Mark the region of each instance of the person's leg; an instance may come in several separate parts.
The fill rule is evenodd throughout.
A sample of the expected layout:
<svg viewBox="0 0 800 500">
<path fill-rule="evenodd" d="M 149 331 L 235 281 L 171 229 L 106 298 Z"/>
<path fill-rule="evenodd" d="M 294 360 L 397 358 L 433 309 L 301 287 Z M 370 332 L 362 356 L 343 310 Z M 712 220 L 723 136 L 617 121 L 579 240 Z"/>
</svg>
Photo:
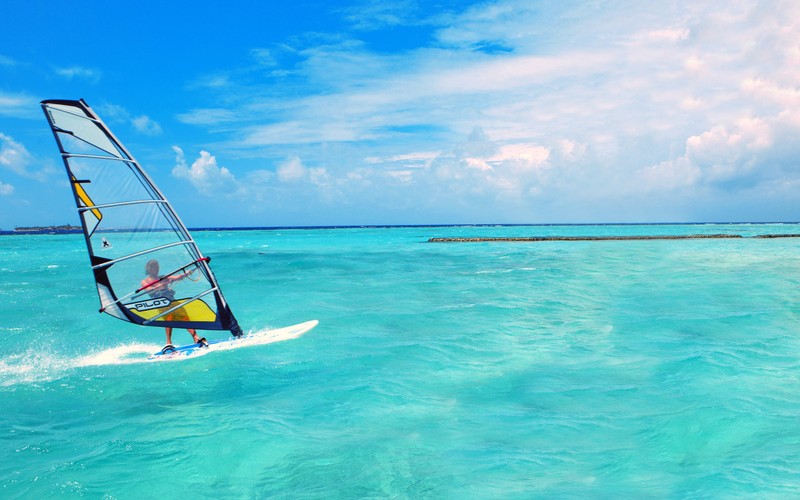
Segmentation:
<svg viewBox="0 0 800 500">
<path fill-rule="evenodd" d="M 192 334 L 194 342 L 201 345 L 201 347 L 206 347 L 209 345 L 208 344 L 205 338 L 200 338 L 197 334 L 196 330 L 192 329 L 188 329 L 188 331 Z"/>
<path fill-rule="evenodd" d="M 167 327 L 165 328 L 166 332 L 166 344 L 168 345 L 172 345 L 172 341 L 171 339 L 172 333 L 172 329 L 171 327 Z"/>
</svg>

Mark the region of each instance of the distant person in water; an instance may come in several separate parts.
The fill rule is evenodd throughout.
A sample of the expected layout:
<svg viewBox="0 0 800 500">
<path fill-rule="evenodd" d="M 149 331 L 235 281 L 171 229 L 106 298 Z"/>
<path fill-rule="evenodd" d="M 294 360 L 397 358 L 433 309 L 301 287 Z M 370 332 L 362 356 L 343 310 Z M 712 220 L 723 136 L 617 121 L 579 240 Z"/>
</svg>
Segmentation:
<svg viewBox="0 0 800 500">
<path fill-rule="evenodd" d="M 190 276 L 196 270 L 192 270 L 178 275 L 159 276 L 160 267 L 159 263 L 155 258 L 146 263 L 145 270 L 147 277 L 141 282 L 140 289 L 145 290 L 153 298 L 165 298 L 173 302 L 175 295 L 175 291 L 170 287 L 173 283 L 180 281 Z M 165 319 L 169 321 L 188 321 L 189 319 L 186 312 L 183 308 L 179 308 L 165 316 Z M 171 339 L 172 333 L 172 327 L 165 327 L 166 333 L 166 346 L 162 349 L 162 353 L 175 349 Z M 199 338 L 195 329 L 187 329 L 192 336 L 194 341 L 204 347 L 208 345 L 206 338 Z"/>
</svg>

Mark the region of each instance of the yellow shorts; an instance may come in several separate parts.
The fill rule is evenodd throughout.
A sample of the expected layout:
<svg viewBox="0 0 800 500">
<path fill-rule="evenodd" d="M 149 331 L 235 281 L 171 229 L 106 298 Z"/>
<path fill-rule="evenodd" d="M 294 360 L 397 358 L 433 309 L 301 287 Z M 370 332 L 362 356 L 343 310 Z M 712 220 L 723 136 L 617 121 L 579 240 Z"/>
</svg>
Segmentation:
<svg viewBox="0 0 800 500">
<path fill-rule="evenodd" d="M 164 317 L 165 320 L 170 321 L 189 321 L 190 319 L 185 309 L 182 307 L 170 313 Z"/>
</svg>

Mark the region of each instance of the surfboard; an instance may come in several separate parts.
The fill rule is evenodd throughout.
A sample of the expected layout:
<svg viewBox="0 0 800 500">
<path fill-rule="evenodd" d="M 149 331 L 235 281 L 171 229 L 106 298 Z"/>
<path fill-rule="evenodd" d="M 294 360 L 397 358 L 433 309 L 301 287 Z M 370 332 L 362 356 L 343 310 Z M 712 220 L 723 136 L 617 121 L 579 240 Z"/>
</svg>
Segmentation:
<svg viewBox="0 0 800 500">
<path fill-rule="evenodd" d="M 147 361 L 155 361 L 180 360 L 202 356 L 213 352 L 267 344 L 297 338 L 317 326 L 319 320 L 314 320 L 278 329 L 266 329 L 238 338 L 231 338 L 208 341 L 208 347 L 202 347 L 198 344 L 193 344 L 177 347 L 173 350 L 166 353 L 157 352 L 148 357 Z"/>
</svg>

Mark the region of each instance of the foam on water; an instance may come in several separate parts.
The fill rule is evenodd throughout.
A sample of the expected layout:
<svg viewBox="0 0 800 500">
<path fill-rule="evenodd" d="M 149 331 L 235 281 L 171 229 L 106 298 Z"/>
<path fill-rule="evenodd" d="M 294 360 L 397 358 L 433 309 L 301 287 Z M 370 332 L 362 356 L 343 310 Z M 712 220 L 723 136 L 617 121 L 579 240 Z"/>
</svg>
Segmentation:
<svg viewBox="0 0 800 500">
<path fill-rule="evenodd" d="M 0 358 L 0 386 L 11 386 L 19 384 L 50 382 L 65 377 L 78 368 L 94 366 L 117 365 L 139 363 L 147 361 L 147 356 L 159 350 L 160 346 L 153 344 L 132 343 L 102 350 L 96 353 L 73 357 L 66 357 L 55 352 L 32 348 L 22 354 L 13 354 Z"/>
<path fill-rule="evenodd" d="M 131 343 L 103 349 L 98 352 L 72 358 L 64 357 L 56 353 L 33 348 L 22 354 L 10 355 L 0 359 L 0 386 L 10 386 L 18 384 L 50 382 L 65 377 L 77 368 L 117 365 L 128 365 L 153 361 L 152 354 L 159 351 L 162 346 L 155 344 Z M 235 343 L 226 343 L 214 344 L 209 348 L 198 350 L 190 357 L 164 358 L 164 361 L 179 361 L 193 359 L 218 351 L 225 351 L 249 346 L 264 345 L 297 338 L 302 334 L 286 329 L 276 329 L 266 328 L 246 335 Z"/>
<path fill-rule="evenodd" d="M 136 343 L 128 345 L 124 345 L 103 350 L 95 354 L 92 354 L 78 358 L 75 362 L 75 367 L 114 365 L 140 363 L 146 361 L 151 354 L 160 350 L 161 346 L 154 344 L 145 344 Z"/>
<path fill-rule="evenodd" d="M 8 355 L 0 359 L 0 386 L 11 386 L 16 384 L 49 381 L 58 378 L 71 367 L 70 361 L 62 359 L 57 356 L 39 351 L 32 350 L 25 353 Z"/>
</svg>

